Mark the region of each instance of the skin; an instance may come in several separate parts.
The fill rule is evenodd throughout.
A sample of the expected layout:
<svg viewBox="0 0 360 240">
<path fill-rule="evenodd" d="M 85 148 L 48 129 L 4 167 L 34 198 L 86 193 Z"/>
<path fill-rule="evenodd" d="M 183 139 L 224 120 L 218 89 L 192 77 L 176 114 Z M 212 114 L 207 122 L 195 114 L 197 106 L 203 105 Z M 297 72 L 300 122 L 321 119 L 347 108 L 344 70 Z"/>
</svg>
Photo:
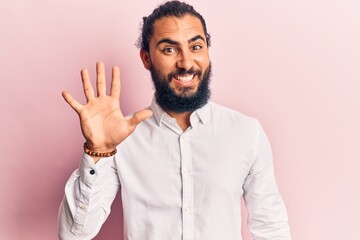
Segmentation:
<svg viewBox="0 0 360 240">
<path fill-rule="evenodd" d="M 136 112 L 131 119 L 124 118 L 120 108 L 120 69 L 115 65 L 112 70 L 112 78 L 110 95 L 106 95 L 105 67 L 103 62 L 97 62 L 96 66 L 97 78 L 96 84 L 97 88 L 97 95 L 96 97 L 89 78 L 88 69 L 81 69 L 81 75 L 84 93 L 88 102 L 84 105 L 82 105 L 67 92 L 65 90 L 62 94 L 65 100 L 76 112 L 79 115 L 82 132 L 85 138 L 88 149 L 95 152 L 110 152 L 133 132 L 138 124 L 147 118 L 152 117 L 152 112 L 146 109 Z M 98 157 L 93 157 L 95 164 L 100 158 Z"/>
<path fill-rule="evenodd" d="M 84 106 L 73 98 L 70 93 L 64 91 L 62 94 L 65 100 L 76 112 L 79 115 L 82 132 L 86 140 L 86 145 L 91 151 L 98 152 L 110 152 L 133 132 L 139 123 L 152 116 L 152 112 L 148 109 L 144 109 L 137 112 L 129 119 L 124 118 L 120 108 L 120 69 L 115 65 L 112 70 L 112 78 L 110 94 L 106 95 L 105 67 L 103 62 L 97 62 L 96 66 L 97 78 L 96 82 L 97 96 L 95 94 L 89 78 L 88 69 L 81 69 L 81 75 L 84 93 L 88 102 Z M 153 35 L 150 41 L 150 48 L 149 53 L 141 49 L 140 56 L 146 69 L 150 69 L 151 64 L 165 76 L 179 68 L 187 70 L 192 68 L 196 70 L 200 69 L 203 74 L 210 63 L 204 30 L 199 19 L 190 15 L 186 15 L 181 18 L 171 17 L 164 17 L 155 21 Z M 197 91 L 200 81 L 199 77 L 195 75 L 192 81 L 188 83 L 183 83 L 176 79 L 172 79 L 169 86 L 174 89 L 177 94 L 192 94 Z M 178 114 L 169 111 L 168 114 L 176 119 L 179 126 L 184 130 L 190 126 L 190 112 Z M 101 158 L 93 157 L 95 163 Z"/>
<path fill-rule="evenodd" d="M 160 72 L 162 75 L 166 76 L 170 73 L 175 71 L 180 68 L 187 70 L 193 69 L 196 70 L 201 70 L 202 76 L 210 63 L 209 54 L 204 31 L 201 22 L 198 18 L 191 15 L 185 15 L 181 18 L 173 17 L 164 17 L 155 21 L 154 26 L 153 35 L 149 43 L 149 53 L 142 49 L 140 52 L 140 56 L 143 62 L 145 68 L 149 70 L 152 63 Z M 190 84 L 186 83 L 182 83 L 173 78 L 169 86 L 178 94 L 192 94 L 196 92 L 200 83 L 199 76 L 195 75 L 194 79 Z M 179 126 L 184 130 L 190 126 L 190 118 L 191 112 L 180 113 L 166 112 L 172 117 L 176 119 Z M 186 88 L 186 93 L 184 92 Z"/>
</svg>

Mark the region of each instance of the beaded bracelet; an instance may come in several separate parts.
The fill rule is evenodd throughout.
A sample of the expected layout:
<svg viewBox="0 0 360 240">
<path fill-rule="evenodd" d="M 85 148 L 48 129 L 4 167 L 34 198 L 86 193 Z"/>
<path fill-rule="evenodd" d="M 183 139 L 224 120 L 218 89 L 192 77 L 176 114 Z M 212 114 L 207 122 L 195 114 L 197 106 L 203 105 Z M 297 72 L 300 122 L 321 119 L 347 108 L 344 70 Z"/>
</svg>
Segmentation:
<svg viewBox="0 0 360 240">
<path fill-rule="evenodd" d="M 91 156 L 100 157 L 109 157 L 115 155 L 117 153 L 117 149 L 116 148 L 111 152 L 102 153 L 98 152 L 94 152 L 88 149 L 86 145 L 86 143 L 84 143 L 83 148 L 84 148 L 84 152 L 89 155 Z"/>
</svg>

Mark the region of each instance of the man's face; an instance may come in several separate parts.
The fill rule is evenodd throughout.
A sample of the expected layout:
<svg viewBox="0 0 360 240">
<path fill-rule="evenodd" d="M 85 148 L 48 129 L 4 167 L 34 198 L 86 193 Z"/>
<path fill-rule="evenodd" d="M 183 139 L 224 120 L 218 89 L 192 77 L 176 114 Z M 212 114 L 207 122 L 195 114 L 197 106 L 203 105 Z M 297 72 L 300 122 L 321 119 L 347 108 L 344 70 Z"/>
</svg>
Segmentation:
<svg viewBox="0 0 360 240">
<path fill-rule="evenodd" d="M 211 70 L 207 44 L 205 34 L 201 22 L 198 18 L 191 15 L 185 15 L 181 18 L 173 17 L 164 17 L 155 21 L 153 29 L 153 35 L 149 43 L 148 64 L 148 68 L 151 72 L 155 87 L 158 103 L 166 110 L 178 112 L 192 111 L 200 107 L 206 103 L 210 95 L 208 87 Z"/>
</svg>

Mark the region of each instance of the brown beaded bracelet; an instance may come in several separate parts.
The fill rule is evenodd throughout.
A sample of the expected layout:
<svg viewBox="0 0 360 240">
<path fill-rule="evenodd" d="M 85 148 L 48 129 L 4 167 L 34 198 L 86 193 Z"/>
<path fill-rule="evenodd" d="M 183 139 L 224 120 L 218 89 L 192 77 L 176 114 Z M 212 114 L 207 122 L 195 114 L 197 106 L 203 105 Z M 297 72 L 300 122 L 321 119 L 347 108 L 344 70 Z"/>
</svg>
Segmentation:
<svg viewBox="0 0 360 240">
<path fill-rule="evenodd" d="M 84 143 L 83 148 L 84 148 L 84 152 L 89 155 L 91 156 L 100 157 L 109 157 L 115 155 L 117 153 L 117 149 L 116 148 L 111 152 L 102 153 L 98 152 L 94 152 L 88 149 L 86 145 L 86 143 Z"/>
</svg>

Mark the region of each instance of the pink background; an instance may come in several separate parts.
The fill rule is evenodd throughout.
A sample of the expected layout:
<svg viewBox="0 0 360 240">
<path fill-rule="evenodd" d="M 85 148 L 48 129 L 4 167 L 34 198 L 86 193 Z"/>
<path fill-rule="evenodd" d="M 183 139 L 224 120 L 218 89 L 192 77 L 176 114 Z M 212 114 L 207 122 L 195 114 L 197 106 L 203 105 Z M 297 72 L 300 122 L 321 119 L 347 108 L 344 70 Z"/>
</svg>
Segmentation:
<svg viewBox="0 0 360 240">
<path fill-rule="evenodd" d="M 210 52 L 214 68 L 212 86 L 213 100 L 259 119 L 267 132 L 273 147 L 278 184 L 288 209 L 293 239 L 298 240 L 323 240 L 360 239 L 360 195 L 359 191 L 360 175 L 359 139 L 360 133 L 360 3 L 356 0 L 247 1 L 225 0 L 214 2 L 189 0 L 205 17 L 213 42 Z M 0 238 L 22 240 L 57 239 L 57 213 L 66 180 L 78 164 L 81 154 L 83 140 L 76 115 L 63 100 L 60 93 L 64 88 L 83 101 L 79 70 L 86 66 L 94 77 L 96 60 L 101 60 L 105 62 L 109 74 L 111 65 L 119 65 L 122 73 L 122 110 L 127 113 L 146 107 L 150 102 L 153 92 L 149 74 L 142 66 L 137 49 L 134 45 L 138 35 L 142 16 L 147 15 L 158 4 L 158 0 L 143 1 L 95 0 L 60 1 L 50 0 L 16 1 L 0 1 L 0 87 L 1 91 L 0 146 L 1 159 L 0 176 L 1 191 Z M 122 239 L 121 206 L 118 197 L 113 206 L 113 212 L 96 239 Z M 248 233 L 244 230 L 244 239 L 248 239 Z"/>
</svg>

